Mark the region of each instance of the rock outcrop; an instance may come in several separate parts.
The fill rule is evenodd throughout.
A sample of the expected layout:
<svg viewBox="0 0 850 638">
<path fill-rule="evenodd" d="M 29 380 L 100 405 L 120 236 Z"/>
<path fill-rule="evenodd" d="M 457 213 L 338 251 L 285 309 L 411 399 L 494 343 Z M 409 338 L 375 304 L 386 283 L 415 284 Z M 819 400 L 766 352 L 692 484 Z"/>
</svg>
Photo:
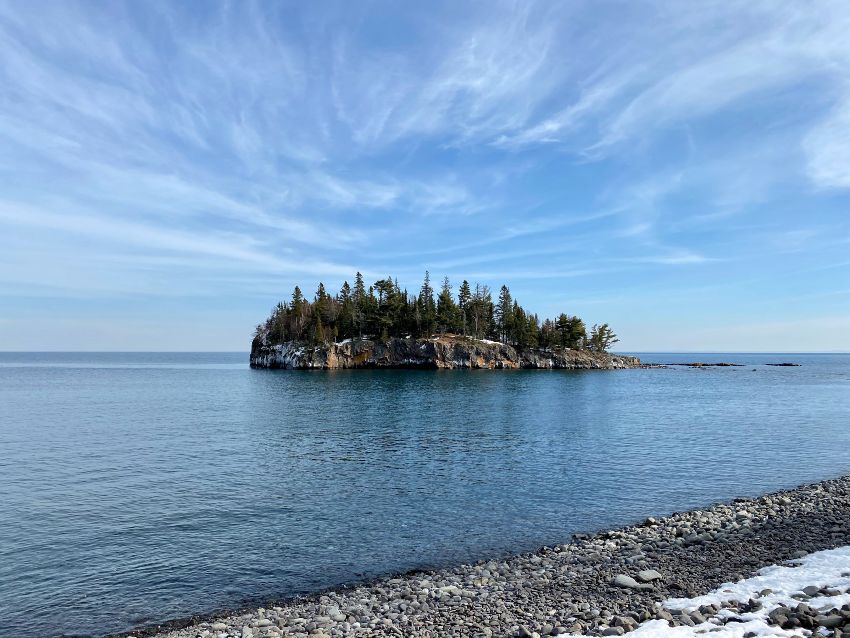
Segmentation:
<svg viewBox="0 0 850 638">
<path fill-rule="evenodd" d="M 563 350 L 517 349 L 504 343 L 447 335 L 427 339 L 393 338 L 386 341 L 348 339 L 342 342 L 311 346 L 296 342 L 271 345 L 258 336 L 252 344 L 250 363 L 253 368 L 308 369 L 392 368 L 467 369 L 617 369 L 641 367 L 639 358 L 585 350 Z"/>
</svg>

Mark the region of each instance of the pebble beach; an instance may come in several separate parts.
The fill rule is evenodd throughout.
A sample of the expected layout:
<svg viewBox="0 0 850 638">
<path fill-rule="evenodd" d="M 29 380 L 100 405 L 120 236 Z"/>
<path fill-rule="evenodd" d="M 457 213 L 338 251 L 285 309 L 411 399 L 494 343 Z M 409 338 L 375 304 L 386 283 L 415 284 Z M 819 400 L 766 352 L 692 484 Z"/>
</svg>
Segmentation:
<svg viewBox="0 0 850 638">
<path fill-rule="evenodd" d="M 636 636 L 685 635 L 719 632 L 739 638 L 761 635 L 850 637 L 850 496 L 850 478 L 846 476 L 750 499 L 743 498 L 701 509 L 642 521 L 619 529 L 575 535 L 570 542 L 507 558 L 433 571 L 420 571 L 213 617 L 185 618 L 120 635 L 159 638 L 339 638 L 351 636 L 436 636 L 528 637 L 571 634 L 617 636 L 634 631 Z M 763 586 L 772 570 L 788 570 L 796 577 L 779 581 L 790 591 Z"/>
</svg>

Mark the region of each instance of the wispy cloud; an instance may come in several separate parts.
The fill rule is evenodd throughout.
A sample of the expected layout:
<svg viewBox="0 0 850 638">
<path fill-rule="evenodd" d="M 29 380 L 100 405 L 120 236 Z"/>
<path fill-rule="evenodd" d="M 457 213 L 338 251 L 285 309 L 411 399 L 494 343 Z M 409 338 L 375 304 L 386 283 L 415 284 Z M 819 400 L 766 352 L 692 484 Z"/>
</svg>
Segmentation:
<svg viewBox="0 0 850 638">
<path fill-rule="evenodd" d="M 842 189 L 850 188 L 850 92 L 846 97 L 821 121 L 807 134 L 803 141 L 803 148 L 806 154 L 808 175 L 816 185 L 823 188 Z M 850 83 L 850 77 L 845 79 Z"/>
<path fill-rule="evenodd" d="M 611 3 L 504 2 L 481 5 L 282 5 L 250 1 L 189 6 L 171 3 L 48 4 L 0 3 L 0 295 L 5 306 L 32 294 L 117 295 L 204 296 L 212 310 L 245 302 L 265 308 L 298 281 L 309 287 L 322 278 L 331 289 L 357 269 L 376 277 L 396 272 L 413 289 L 426 267 L 492 284 L 514 281 L 529 307 L 571 294 L 589 300 L 656 283 L 674 291 L 741 281 L 773 282 L 843 260 L 850 181 L 850 16 L 843 1 L 821 0 L 806 6 L 766 1 L 707 2 L 684 10 L 676 2 Z M 824 277 L 839 278 L 844 272 L 833 267 Z"/>
</svg>

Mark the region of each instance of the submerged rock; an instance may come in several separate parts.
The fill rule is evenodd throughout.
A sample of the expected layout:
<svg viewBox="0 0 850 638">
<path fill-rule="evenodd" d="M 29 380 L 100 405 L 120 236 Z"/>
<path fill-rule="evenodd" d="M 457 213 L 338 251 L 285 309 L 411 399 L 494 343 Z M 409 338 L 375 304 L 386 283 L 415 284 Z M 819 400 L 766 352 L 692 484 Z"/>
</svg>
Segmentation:
<svg viewBox="0 0 850 638">
<path fill-rule="evenodd" d="M 620 369 L 641 367 L 639 358 L 585 350 L 565 350 L 518 349 L 506 344 L 451 335 L 446 335 L 427 339 L 395 338 L 384 341 L 365 339 L 311 346 L 296 342 L 268 344 L 258 338 L 252 344 L 250 363 L 253 368 L 291 369 L 409 368 L 454 369 Z"/>
</svg>

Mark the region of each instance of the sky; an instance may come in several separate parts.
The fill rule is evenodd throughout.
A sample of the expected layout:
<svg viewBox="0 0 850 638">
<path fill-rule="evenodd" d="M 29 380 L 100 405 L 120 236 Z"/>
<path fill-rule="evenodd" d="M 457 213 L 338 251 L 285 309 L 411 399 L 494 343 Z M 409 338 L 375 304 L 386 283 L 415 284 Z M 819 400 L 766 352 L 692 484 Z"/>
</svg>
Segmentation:
<svg viewBox="0 0 850 638">
<path fill-rule="evenodd" d="M 850 7 L 847 2 L 758 0 L 509 2 L 64 2 L 0 0 L 0 350 L 248 350 L 254 326 L 298 284 L 311 295 L 321 280 L 332 293 L 361 270 L 368 283 L 392 274 L 413 293 L 428 269 L 434 281 L 506 284 L 524 307 L 541 315 L 578 314 L 589 324 L 608 322 L 619 335 L 621 351 L 850 351 Z"/>
</svg>

